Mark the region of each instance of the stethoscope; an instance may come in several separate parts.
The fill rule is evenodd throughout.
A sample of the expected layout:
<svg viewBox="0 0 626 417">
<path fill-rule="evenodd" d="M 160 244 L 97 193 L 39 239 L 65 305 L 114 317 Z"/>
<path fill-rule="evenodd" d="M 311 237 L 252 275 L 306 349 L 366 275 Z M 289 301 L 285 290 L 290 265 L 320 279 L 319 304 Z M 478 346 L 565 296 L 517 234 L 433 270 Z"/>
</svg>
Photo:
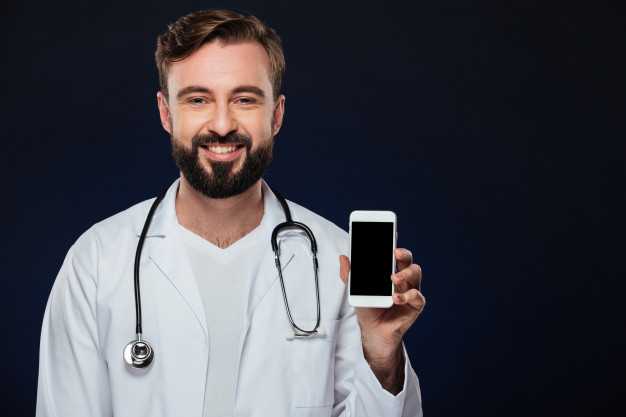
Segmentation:
<svg viewBox="0 0 626 417">
<path fill-rule="evenodd" d="M 325 335 L 325 329 L 319 326 L 320 322 L 320 305 L 318 275 L 317 247 L 315 238 L 310 228 L 302 223 L 293 221 L 286 201 L 278 191 L 271 188 L 281 205 L 285 215 L 286 221 L 277 225 L 272 232 L 271 240 L 272 248 L 274 252 L 275 264 L 279 274 L 284 302 L 288 318 L 294 331 L 287 331 L 284 337 L 288 340 L 298 337 L 307 337 L 314 334 Z M 303 230 L 308 237 L 311 247 L 315 280 L 317 311 L 316 324 L 312 330 L 305 330 L 297 326 L 291 315 L 281 267 L 279 245 L 277 241 L 278 234 L 283 230 L 288 228 Z M 142 324 L 139 273 L 141 253 L 145 239 L 156 209 L 167 193 L 168 189 L 164 189 L 152 204 L 143 227 L 136 250 L 134 265 L 134 287 L 136 314 L 136 339 L 128 343 L 125 347 L 123 353 L 124 360 L 129 367 L 136 369 L 148 368 L 154 361 L 154 350 L 150 344 L 142 338 Z"/>
</svg>

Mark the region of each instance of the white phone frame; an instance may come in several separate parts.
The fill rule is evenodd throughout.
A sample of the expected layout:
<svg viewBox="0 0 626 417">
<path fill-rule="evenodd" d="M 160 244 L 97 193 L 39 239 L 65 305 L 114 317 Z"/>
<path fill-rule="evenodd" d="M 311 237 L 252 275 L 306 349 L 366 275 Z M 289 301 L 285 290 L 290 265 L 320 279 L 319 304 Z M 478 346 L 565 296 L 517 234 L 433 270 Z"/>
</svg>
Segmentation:
<svg viewBox="0 0 626 417">
<path fill-rule="evenodd" d="M 349 275 L 348 294 L 349 304 L 356 307 L 390 308 L 393 304 L 393 300 L 392 296 L 394 291 L 394 287 L 390 277 L 396 270 L 396 261 L 394 253 L 397 242 L 396 243 L 397 218 L 395 213 L 391 211 L 356 210 L 352 212 L 349 219 L 350 249 L 349 257 L 352 261 L 352 222 L 389 222 L 393 223 L 393 248 L 391 252 L 392 259 L 390 263 L 389 280 L 389 286 L 390 290 L 388 296 L 374 296 L 350 295 L 351 291 L 351 269 Z"/>
</svg>

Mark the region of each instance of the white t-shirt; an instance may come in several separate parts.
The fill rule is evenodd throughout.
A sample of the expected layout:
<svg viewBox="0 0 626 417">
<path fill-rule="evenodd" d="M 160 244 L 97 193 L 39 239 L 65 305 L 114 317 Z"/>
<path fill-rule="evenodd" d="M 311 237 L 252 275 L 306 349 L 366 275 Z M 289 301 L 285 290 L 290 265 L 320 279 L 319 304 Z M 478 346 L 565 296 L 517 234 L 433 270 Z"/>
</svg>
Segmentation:
<svg viewBox="0 0 626 417">
<path fill-rule="evenodd" d="M 258 232 L 258 228 L 223 250 L 185 228 L 180 226 L 181 232 L 197 282 L 203 303 L 208 327 L 209 349 L 208 367 L 203 416 L 233 416 L 233 408 L 237 359 L 239 342 L 238 323 L 243 302 L 241 292 L 247 278 L 252 260 L 250 255 L 253 251 Z"/>
</svg>

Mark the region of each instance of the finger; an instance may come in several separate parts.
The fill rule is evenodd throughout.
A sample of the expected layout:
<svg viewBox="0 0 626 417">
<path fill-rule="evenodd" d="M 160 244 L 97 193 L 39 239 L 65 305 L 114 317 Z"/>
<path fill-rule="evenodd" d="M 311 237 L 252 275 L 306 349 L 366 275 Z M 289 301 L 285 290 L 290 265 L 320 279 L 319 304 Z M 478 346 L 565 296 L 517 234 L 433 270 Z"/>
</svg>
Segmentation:
<svg viewBox="0 0 626 417">
<path fill-rule="evenodd" d="M 394 304 L 401 305 L 407 304 L 416 309 L 421 313 L 425 306 L 426 302 L 424 297 L 417 289 L 412 289 L 408 291 L 403 293 L 394 293 L 393 298 Z"/>
<path fill-rule="evenodd" d="M 394 254 L 397 260 L 397 271 L 401 271 L 411 265 L 413 261 L 412 253 L 407 249 L 402 248 L 398 248 L 394 250 Z"/>
<path fill-rule="evenodd" d="M 348 257 L 344 255 L 340 255 L 339 259 L 340 263 L 340 277 L 347 289 L 348 286 L 348 275 L 350 268 L 350 262 Z"/>
<path fill-rule="evenodd" d="M 392 281 L 394 285 L 399 292 L 405 292 L 413 288 L 417 289 L 419 292 L 421 289 L 421 284 L 422 274 L 421 267 L 416 264 L 412 264 L 401 271 L 396 273 L 391 276 Z"/>
</svg>

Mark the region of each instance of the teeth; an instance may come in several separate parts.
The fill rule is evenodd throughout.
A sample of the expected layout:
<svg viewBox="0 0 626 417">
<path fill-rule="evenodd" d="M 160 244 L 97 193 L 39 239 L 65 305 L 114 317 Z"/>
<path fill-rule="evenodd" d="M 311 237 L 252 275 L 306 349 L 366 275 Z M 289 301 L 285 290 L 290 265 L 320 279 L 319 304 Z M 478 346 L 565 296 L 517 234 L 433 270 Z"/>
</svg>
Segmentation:
<svg viewBox="0 0 626 417">
<path fill-rule="evenodd" d="M 235 151 L 237 147 L 235 146 L 210 146 L 209 145 L 208 150 L 212 152 L 221 154 Z"/>
</svg>

